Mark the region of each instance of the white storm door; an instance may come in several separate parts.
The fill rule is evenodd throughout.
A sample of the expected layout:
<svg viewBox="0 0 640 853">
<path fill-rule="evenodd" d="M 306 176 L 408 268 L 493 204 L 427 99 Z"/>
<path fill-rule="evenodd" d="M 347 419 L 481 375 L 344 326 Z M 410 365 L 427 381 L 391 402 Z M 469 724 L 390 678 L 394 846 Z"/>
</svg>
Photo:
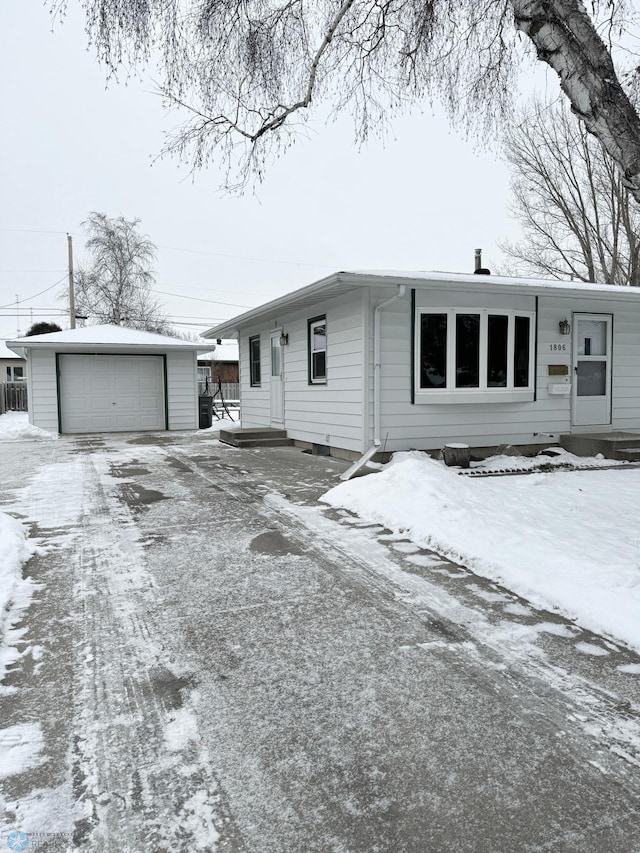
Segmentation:
<svg viewBox="0 0 640 853">
<path fill-rule="evenodd" d="M 574 314 L 573 352 L 574 368 L 574 377 L 572 395 L 572 425 L 577 426 L 605 426 L 611 424 L 611 360 L 612 338 L 612 316 L 601 314 Z"/>
<path fill-rule="evenodd" d="M 271 425 L 277 427 L 282 427 L 284 422 L 284 394 L 283 371 L 283 348 L 280 342 L 281 331 L 270 334 L 270 360 L 271 370 L 270 385 Z"/>
<path fill-rule="evenodd" d="M 164 364 L 161 356 L 97 355 L 66 355 L 59 355 L 58 371 L 61 430 L 65 433 L 115 432 L 165 429 L 164 394 Z"/>
</svg>

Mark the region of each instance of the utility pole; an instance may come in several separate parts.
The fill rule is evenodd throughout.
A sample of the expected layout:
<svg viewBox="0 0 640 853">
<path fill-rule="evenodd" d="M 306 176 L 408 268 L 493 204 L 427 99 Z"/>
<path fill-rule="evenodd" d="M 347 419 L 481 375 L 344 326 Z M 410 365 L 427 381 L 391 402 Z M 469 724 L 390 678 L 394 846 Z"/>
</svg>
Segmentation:
<svg viewBox="0 0 640 853">
<path fill-rule="evenodd" d="M 74 285 L 73 272 L 73 257 L 72 236 L 67 233 L 68 247 L 68 267 L 69 289 L 69 301 L 70 323 L 70 329 L 76 329 L 75 303 Z"/>
</svg>

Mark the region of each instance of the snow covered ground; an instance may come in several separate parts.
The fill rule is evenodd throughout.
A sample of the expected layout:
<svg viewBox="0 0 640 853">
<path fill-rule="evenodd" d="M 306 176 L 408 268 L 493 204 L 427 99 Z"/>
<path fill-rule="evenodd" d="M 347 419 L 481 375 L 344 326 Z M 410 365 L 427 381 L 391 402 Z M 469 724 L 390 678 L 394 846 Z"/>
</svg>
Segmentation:
<svg viewBox="0 0 640 853">
<path fill-rule="evenodd" d="M 539 607 L 555 610 L 577 621 L 582 627 L 608 635 L 640 651 L 640 523 L 637 506 L 640 495 L 640 470 L 622 464 L 610 470 L 567 471 L 558 466 L 570 464 L 610 467 L 610 459 L 578 459 L 567 453 L 530 460 L 519 457 L 500 457 L 478 464 L 476 471 L 527 469 L 542 465 L 554 469 L 525 475 L 481 478 L 465 476 L 420 452 L 397 453 L 379 474 L 359 478 L 341 484 L 324 495 L 323 500 L 335 507 L 342 507 L 406 536 L 419 545 L 430 548 L 511 589 Z"/>
<path fill-rule="evenodd" d="M 416 544 L 421 534 L 483 574 L 483 547 L 492 553 L 489 569 L 511 587 L 501 565 L 514 555 L 533 598 L 537 573 L 524 561 L 537 554 L 545 572 L 549 553 L 574 598 L 584 596 L 581 561 L 598 557 L 591 538 L 566 566 L 558 558 L 576 546 L 560 534 L 594 519 L 604 526 L 614 524 L 616 560 L 628 565 L 634 546 L 618 534 L 634 529 L 621 515 L 633 501 L 635 470 L 557 471 L 482 479 L 465 477 L 419 454 L 400 454 L 379 472 L 327 492 L 347 463 L 301 454 L 297 448 L 235 450 L 216 442 L 215 429 L 175 435 L 124 435 L 1 444 L 5 550 L 16 582 L 30 572 L 40 586 L 28 614 L 28 631 L 11 645 L 19 654 L 0 693 L 0 833 L 27 832 L 30 839 L 58 832 L 70 841 L 65 849 L 190 850 L 312 850 L 481 849 L 504 853 L 524 849 L 627 850 L 625 833 L 639 831 L 625 823 L 637 800 L 640 759 L 638 657 L 532 608 Z M 481 470 L 576 462 L 563 455 L 535 462 L 507 457 L 477 466 Z M 317 504 L 321 493 L 341 507 L 351 500 L 365 520 Z M 27 522 L 40 551 L 32 561 L 19 566 L 28 555 Z M 394 533 L 365 521 L 379 511 Z M 600 534 L 596 541 L 606 562 L 606 541 Z"/>
<path fill-rule="evenodd" d="M 362 477 L 335 487 L 323 499 L 407 536 L 419 545 L 430 547 L 509 588 L 538 606 L 557 610 L 590 630 L 604 633 L 640 650 L 640 525 L 636 508 L 640 491 L 640 470 L 624 465 L 611 469 L 610 459 L 581 459 L 561 451 L 532 459 L 514 456 L 494 457 L 474 466 L 473 473 L 507 470 L 525 472 L 543 466 L 544 472 L 518 476 L 484 478 L 468 477 L 419 452 L 399 453 L 375 476 Z M 19 569 L 34 549 L 26 542 L 24 525 L 0 511 L 0 613 L 7 614 L 8 603 L 27 594 Z M 0 441 L 52 440 L 53 436 L 28 424 L 26 413 L 10 413 L 0 416 Z M 241 425 L 226 420 L 215 421 L 208 433 Z M 589 467 L 588 471 L 566 471 L 568 465 Z"/>
</svg>

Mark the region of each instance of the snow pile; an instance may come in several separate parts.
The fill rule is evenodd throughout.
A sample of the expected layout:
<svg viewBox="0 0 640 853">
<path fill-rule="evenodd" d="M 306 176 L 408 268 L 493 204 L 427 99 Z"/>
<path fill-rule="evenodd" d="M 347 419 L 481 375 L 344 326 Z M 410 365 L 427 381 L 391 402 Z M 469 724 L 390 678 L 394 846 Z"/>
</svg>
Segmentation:
<svg viewBox="0 0 640 853">
<path fill-rule="evenodd" d="M 15 633 L 12 628 L 22 610 L 28 606 L 33 588 L 33 583 L 28 579 L 22 579 L 21 566 L 35 552 L 35 546 L 27 540 L 27 532 L 24 525 L 0 510 L 0 683 L 4 677 L 5 669 L 17 658 L 18 652 L 12 647 Z"/>
<path fill-rule="evenodd" d="M 347 509 L 406 536 L 420 546 L 430 548 L 513 590 L 539 607 L 555 609 L 589 629 L 612 636 L 640 651 L 640 526 L 636 504 L 640 490 L 640 468 L 533 473 L 527 476 L 477 478 L 460 476 L 457 469 L 449 468 L 420 452 L 398 453 L 380 473 L 343 483 L 323 495 L 326 503 Z M 501 460 L 501 468 L 513 468 L 523 461 L 518 457 Z"/>
<path fill-rule="evenodd" d="M 32 425 L 28 421 L 28 414 L 24 412 L 8 412 L 0 416 L 0 441 L 47 440 L 53 440 L 58 438 L 57 434 L 53 434 Z"/>
<path fill-rule="evenodd" d="M 553 447 L 532 457 L 504 454 L 493 456 L 478 462 L 470 462 L 471 474 L 506 472 L 527 472 L 542 469 L 577 469 L 606 468 L 624 466 L 626 462 L 608 459 L 600 454 L 595 457 L 579 457 L 559 447 Z"/>
</svg>

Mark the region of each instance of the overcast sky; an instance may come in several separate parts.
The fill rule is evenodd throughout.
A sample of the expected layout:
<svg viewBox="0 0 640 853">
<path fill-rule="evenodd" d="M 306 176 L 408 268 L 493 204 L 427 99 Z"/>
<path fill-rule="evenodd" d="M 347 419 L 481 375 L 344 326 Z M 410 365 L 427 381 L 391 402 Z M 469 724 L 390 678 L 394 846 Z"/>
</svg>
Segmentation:
<svg viewBox="0 0 640 853">
<path fill-rule="evenodd" d="M 91 210 L 142 220 L 142 229 L 158 247 L 156 290 L 169 316 L 181 330 L 199 332 L 226 318 L 340 269 L 415 269 L 472 272 L 475 247 L 482 247 L 485 266 L 501 262 L 498 242 L 519 232 L 507 210 L 509 174 L 495 152 L 479 151 L 449 128 L 443 117 L 433 117 L 429 108 L 397 121 L 386 143 L 372 142 L 359 151 L 353 144 L 353 128 L 348 118 L 325 127 L 318 122 L 311 138 L 302 140 L 269 170 L 257 193 L 234 199 L 220 194 L 221 175 L 213 168 L 191 177 L 188 169 L 171 160 L 153 160 L 163 143 L 162 131 L 175 123 L 175 117 L 166 114 L 151 82 L 105 86 L 105 75 L 88 49 L 80 12 L 72 0 L 66 24 L 52 28 L 47 6 L 36 0 L 2 0 L 0 7 L 0 66 L 2 119 L 2 204 L 0 208 L 0 338 L 11 338 L 37 320 L 54 320 L 66 329 L 67 317 L 54 317 L 63 307 L 57 296 L 66 279 L 67 231 L 73 234 L 76 261 L 83 256 L 82 222 Z"/>
</svg>

